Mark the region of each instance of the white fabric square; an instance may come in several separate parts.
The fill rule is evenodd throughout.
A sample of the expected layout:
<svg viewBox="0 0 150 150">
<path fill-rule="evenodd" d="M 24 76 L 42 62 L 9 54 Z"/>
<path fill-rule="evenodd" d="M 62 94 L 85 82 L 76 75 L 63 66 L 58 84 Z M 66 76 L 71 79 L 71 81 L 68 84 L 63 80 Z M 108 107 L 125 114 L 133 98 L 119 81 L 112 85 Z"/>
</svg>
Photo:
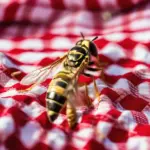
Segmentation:
<svg viewBox="0 0 150 150">
<path fill-rule="evenodd" d="M 43 7 L 34 7 L 32 10 L 31 14 L 30 19 L 31 20 L 34 22 L 44 22 L 48 21 L 49 18 L 53 16 L 51 16 L 53 11 L 53 10 L 48 8 L 47 6 L 47 8 Z"/>
<path fill-rule="evenodd" d="M 0 141 L 2 141 L 6 140 L 7 137 L 12 134 L 15 130 L 15 126 L 13 118 L 10 116 L 2 116 L 0 119 L 0 130 L 1 136 L 0 137 Z"/>
<path fill-rule="evenodd" d="M 122 47 L 117 44 L 113 43 L 110 43 L 106 45 L 100 52 L 100 54 L 102 54 L 111 59 L 114 61 L 116 61 L 122 58 L 125 58 L 126 56 L 125 51 Z"/>
<path fill-rule="evenodd" d="M 28 122 L 22 129 L 21 127 L 20 134 L 20 139 L 22 143 L 23 143 L 25 147 L 30 148 L 31 148 L 41 139 L 39 139 L 41 135 L 43 130 L 39 124 L 33 121 Z"/>
</svg>

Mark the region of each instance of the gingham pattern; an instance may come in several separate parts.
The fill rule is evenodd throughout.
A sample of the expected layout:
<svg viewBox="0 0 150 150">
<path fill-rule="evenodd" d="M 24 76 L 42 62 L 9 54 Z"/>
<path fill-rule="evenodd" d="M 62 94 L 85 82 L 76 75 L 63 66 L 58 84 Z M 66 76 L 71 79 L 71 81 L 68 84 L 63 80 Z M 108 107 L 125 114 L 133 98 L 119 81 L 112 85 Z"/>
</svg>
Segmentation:
<svg viewBox="0 0 150 150">
<path fill-rule="evenodd" d="M 0 64 L 0 150 L 46 150 L 50 149 L 59 150 L 71 149 L 96 150 L 102 149 L 115 150 L 149 150 L 150 132 L 150 72 L 149 68 L 150 64 L 150 4 L 144 0 L 83 0 L 78 1 L 64 0 L 13 0 L 1 0 L 0 3 Z M 69 129 L 64 111 L 60 115 L 53 124 L 48 121 L 45 109 L 45 96 L 48 85 L 51 79 L 51 75 L 45 82 L 26 93 L 20 93 L 18 90 L 25 88 L 19 82 L 24 75 L 39 67 L 48 65 L 71 48 L 80 37 L 80 30 L 87 38 L 91 39 L 96 35 L 100 36 L 95 42 L 98 48 L 99 57 L 102 62 L 108 63 L 104 73 L 105 82 L 97 77 L 96 81 L 100 94 L 101 103 L 98 103 L 98 99 L 93 98 L 93 84 L 91 80 L 82 76 L 80 81 L 88 83 L 89 94 L 93 100 L 94 109 L 78 109 L 78 126 L 73 130 Z M 17 71 L 21 71 L 20 75 L 16 76 L 16 80 L 11 77 L 11 73 Z"/>
</svg>

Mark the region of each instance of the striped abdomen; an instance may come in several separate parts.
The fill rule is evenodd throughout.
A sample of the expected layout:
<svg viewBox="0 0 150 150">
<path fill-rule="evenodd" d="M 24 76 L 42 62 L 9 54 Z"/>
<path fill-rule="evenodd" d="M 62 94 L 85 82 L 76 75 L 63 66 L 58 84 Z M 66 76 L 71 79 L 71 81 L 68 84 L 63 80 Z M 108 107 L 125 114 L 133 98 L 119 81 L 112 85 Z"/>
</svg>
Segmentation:
<svg viewBox="0 0 150 150">
<path fill-rule="evenodd" d="M 51 81 L 47 94 L 46 98 L 47 102 L 47 113 L 50 120 L 51 121 L 53 122 L 57 117 L 60 111 L 64 105 L 67 99 L 67 91 L 68 93 L 67 89 L 69 82 L 70 78 L 69 73 L 67 76 L 67 73 L 63 71 L 59 71 L 61 72 L 57 73 L 53 80 Z"/>
</svg>

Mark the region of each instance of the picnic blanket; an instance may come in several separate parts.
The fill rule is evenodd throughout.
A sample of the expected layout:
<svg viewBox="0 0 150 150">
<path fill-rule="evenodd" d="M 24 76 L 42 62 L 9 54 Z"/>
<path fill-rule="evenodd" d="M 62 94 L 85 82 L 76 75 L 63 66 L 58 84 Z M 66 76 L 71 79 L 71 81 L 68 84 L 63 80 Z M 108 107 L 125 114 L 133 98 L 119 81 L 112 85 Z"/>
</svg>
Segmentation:
<svg viewBox="0 0 150 150">
<path fill-rule="evenodd" d="M 150 5 L 149 0 L 73 0 L 1 0 L 0 3 L 0 150 L 74 150 L 78 149 L 83 150 L 150 150 L 150 145 L 150 72 Z M 77 109 L 78 119 L 78 124 L 72 131 L 68 126 L 67 119 L 64 110 L 54 122 L 50 123 L 46 114 L 46 102 L 45 97 L 48 85 L 52 78 L 51 74 L 44 82 L 27 92 L 18 92 L 25 87 L 20 84 L 20 80 L 28 73 L 36 69 L 50 64 L 56 60 L 75 45 L 78 40 L 81 39 L 80 32 L 82 32 L 87 39 L 91 39 L 98 35 L 98 39 L 94 41 L 97 47 L 100 61 L 107 64 L 104 68 L 104 81 L 100 77 L 96 77 L 96 82 L 99 92 L 99 97 L 95 98 L 93 89 L 94 85 L 92 79 L 87 77 L 81 76 L 79 82 L 87 83 L 90 96 L 94 107 L 91 109 Z M 13 78 L 12 76 L 13 72 L 21 72 Z M 100 97 L 101 101 L 97 101 Z"/>
</svg>

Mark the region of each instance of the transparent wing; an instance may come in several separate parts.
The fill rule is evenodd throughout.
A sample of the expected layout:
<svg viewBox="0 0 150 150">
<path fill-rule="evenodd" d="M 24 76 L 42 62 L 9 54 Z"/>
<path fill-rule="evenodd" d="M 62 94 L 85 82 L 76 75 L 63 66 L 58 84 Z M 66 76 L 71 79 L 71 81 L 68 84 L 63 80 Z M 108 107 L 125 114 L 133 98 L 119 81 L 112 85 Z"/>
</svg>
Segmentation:
<svg viewBox="0 0 150 150">
<path fill-rule="evenodd" d="M 39 84 L 44 81 L 46 80 L 46 79 L 49 75 L 52 70 L 52 69 L 61 64 L 61 62 L 65 59 L 67 55 L 65 55 L 58 60 L 53 63 L 52 64 L 40 69 L 38 69 L 28 74 L 22 79 L 20 83 L 24 85 Z M 56 69 L 55 70 L 56 72 Z"/>
<path fill-rule="evenodd" d="M 47 67 L 45 67 L 41 69 L 36 70 L 28 74 L 21 80 L 21 84 L 25 85 L 29 85 L 35 83 L 40 83 L 46 79 L 46 78 L 49 74 L 51 70 L 51 66 L 50 65 L 48 69 L 48 65 Z"/>
<path fill-rule="evenodd" d="M 77 108 L 82 107 L 91 107 L 92 103 L 91 105 L 91 101 L 88 95 L 87 88 L 86 90 L 87 87 L 86 86 L 82 89 L 78 87 L 77 86 L 75 90 L 74 87 L 69 93 L 68 97 L 68 101 L 73 105 L 75 105 L 73 106 Z"/>
</svg>

